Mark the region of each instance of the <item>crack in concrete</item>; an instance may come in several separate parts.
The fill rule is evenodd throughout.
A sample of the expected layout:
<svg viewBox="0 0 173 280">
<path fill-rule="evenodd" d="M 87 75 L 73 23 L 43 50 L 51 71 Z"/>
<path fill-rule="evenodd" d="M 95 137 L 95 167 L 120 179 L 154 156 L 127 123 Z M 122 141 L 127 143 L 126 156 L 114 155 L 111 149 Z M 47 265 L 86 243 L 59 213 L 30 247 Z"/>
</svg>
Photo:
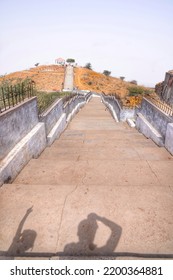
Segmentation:
<svg viewBox="0 0 173 280">
<path fill-rule="evenodd" d="M 136 152 L 138 156 L 141 161 L 143 160 L 141 157 L 139 152 L 138 151 L 135 147 L 132 147 L 132 149 Z"/>
<path fill-rule="evenodd" d="M 57 239 L 55 251 L 56 251 L 57 248 L 58 250 L 60 236 L 60 232 L 62 224 L 63 216 L 66 203 L 69 196 L 76 191 L 79 185 L 76 185 L 74 189 L 65 196 L 67 197 L 65 197 L 61 213 L 60 221 L 57 235 Z"/>
<path fill-rule="evenodd" d="M 170 186 L 168 186 L 172 193 L 173 191 L 173 187 L 169 185 Z"/>
<path fill-rule="evenodd" d="M 81 180 L 81 185 L 84 185 L 84 180 L 86 177 L 86 173 L 87 175 L 86 170 Z M 89 166 L 89 163 L 87 159 L 86 164 L 87 162 L 87 166 Z"/>
<path fill-rule="evenodd" d="M 84 185 L 84 180 L 86 176 L 86 172 L 85 171 L 83 178 L 81 180 L 81 184 Z"/>
<path fill-rule="evenodd" d="M 152 168 L 147 160 L 146 161 L 151 171 L 154 175 L 159 183 L 160 187 L 162 185 L 157 175 Z"/>
<path fill-rule="evenodd" d="M 79 154 L 76 161 L 78 162 L 80 158 L 80 156 Z"/>
</svg>

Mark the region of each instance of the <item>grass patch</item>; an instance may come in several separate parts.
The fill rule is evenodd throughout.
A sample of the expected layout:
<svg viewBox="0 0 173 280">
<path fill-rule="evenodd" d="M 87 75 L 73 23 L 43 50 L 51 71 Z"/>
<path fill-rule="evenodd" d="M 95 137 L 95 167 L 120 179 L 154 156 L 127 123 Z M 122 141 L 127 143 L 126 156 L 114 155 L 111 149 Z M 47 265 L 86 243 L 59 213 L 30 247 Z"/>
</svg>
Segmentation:
<svg viewBox="0 0 173 280">
<path fill-rule="evenodd" d="M 35 91 L 35 94 L 33 94 L 37 97 L 38 105 L 38 110 L 39 114 L 43 113 L 48 107 L 58 99 L 67 95 L 66 94 L 65 92 L 51 92 L 39 91 Z"/>
<path fill-rule="evenodd" d="M 128 96 L 135 96 L 144 95 L 148 95 L 154 92 L 153 91 L 152 89 L 148 89 L 144 87 L 140 86 L 131 86 L 133 87 L 128 87 Z"/>
<path fill-rule="evenodd" d="M 28 89 L 29 83 L 31 81 L 27 81 L 13 85 L 8 81 L 9 82 L 5 84 L 1 84 L 0 91 L 0 112 L 4 112 L 4 109 L 8 109 L 24 101 L 28 98 L 32 98 L 30 97 L 35 96 L 37 97 L 38 105 L 38 110 L 39 114 L 41 114 L 53 103 L 58 99 L 63 97 L 64 101 L 64 102 L 71 98 L 72 96 L 73 95 L 68 92 L 59 92 L 55 91 L 53 92 L 41 91 L 37 91 L 35 87 L 33 86 L 31 90 L 30 86 Z M 28 93 L 29 90 L 29 95 Z"/>
<path fill-rule="evenodd" d="M 139 86 L 131 86 L 133 87 L 128 87 L 129 94 L 127 95 L 131 96 L 135 96 L 139 95 L 144 94 L 144 88 Z"/>
</svg>

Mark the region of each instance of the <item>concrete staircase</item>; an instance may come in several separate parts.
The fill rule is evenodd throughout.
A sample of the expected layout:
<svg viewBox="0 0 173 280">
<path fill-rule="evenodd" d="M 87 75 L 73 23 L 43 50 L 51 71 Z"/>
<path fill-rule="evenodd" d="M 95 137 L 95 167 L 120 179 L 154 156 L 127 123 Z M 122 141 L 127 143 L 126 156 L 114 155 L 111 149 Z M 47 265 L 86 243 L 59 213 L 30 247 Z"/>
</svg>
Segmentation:
<svg viewBox="0 0 173 280">
<path fill-rule="evenodd" d="M 95 97 L 78 113 L 58 140 L 50 147 L 45 150 L 38 159 L 32 159 L 11 185 L 4 185 L 0 190 L 0 209 L 1 213 L 0 228 L 0 247 L 2 258 L 12 255 L 16 258 L 21 257 L 70 259 L 81 258 L 126 258 L 171 258 L 173 250 L 173 225 L 172 221 L 173 203 L 173 158 L 164 148 L 160 148 L 151 141 L 125 123 L 116 123 L 101 102 L 100 98 Z"/>
<path fill-rule="evenodd" d="M 73 75 L 74 75 L 73 71 L 73 67 L 70 65 L 69 64 L 66 68 L 65 74 L 64 85 L 64 91 L 69 91 L 70 93 L 73 89 Z"/>
</svg>

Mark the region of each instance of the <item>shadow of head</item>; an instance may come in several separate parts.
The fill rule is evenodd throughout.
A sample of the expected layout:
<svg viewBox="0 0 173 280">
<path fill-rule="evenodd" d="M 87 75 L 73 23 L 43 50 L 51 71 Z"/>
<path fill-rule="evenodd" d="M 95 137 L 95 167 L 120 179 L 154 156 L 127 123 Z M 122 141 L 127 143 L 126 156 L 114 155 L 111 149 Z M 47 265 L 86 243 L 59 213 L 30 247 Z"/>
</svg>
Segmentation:
<svg viewBox="0 0 173 280">
<path fill-rule="evenodd" d="M 34 244 L 37 234 L 34 230 L 27 229 L 22 232 L 19 237 L 12 245 L 9 251 L 9 253 L 13 255 L 20 254 L 21 254 L 29 250 L 33 250 L 32 249 L 34 246 Z"/>
<path fill-rule="evenodd" d="M 88 215 L 88 218 L 80 222 L 78 226 L 78 233 L 77 233 L 79 240 L 80 243 L 90 244 L 89 248 L 90 246 L 92 251 L 95 247 L 94 243 L 93 245 L 94 240 L 98 227 L 97 223 L 95 218 L 91 216 L 89 217 Z"/>
<path fill-rule="evenodd" d="M 79 239 L 77 243 L 71 243 L 67 244 L 64 248 L 64 252 L 65 254 L 74 255 L 82 255 L 97 254 L 101 255 L 102 254 L 114 252 L 115 249 L 119 241 L 122 232 L 122 228 L 118 225 L 112 221 L 104 217 L 102 217 L 94 213 L 92 213 L 87 216 L 87 218 L 83 220 L 79 223 L 78 228 L 77 234 Z M 104 226 L 108 229 L 109 234 L 106 237 L 103 231 L 103 235 L 101 234 L 100 233 L 101 239 L 100 238 L 99 241 L 95 238 L 98 231 L 100 232 L 102 224 Z"/>
</svg>

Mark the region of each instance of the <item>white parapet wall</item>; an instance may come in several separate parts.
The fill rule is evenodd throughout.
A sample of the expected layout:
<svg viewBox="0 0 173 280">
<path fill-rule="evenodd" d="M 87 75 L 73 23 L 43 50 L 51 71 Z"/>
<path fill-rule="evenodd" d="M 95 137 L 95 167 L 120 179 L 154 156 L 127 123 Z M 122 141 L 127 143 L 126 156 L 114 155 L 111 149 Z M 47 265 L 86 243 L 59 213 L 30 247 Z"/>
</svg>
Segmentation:
<svg viewBox="0 0 173 280">
<path fill-rule="evenodd" d="M 37 101 L 35 97 L 11 109 L 4 114 L 0 116 L 1 131 L 0 138 L 2 148 L 1 152 L 0 171 L 0 186 L 5 183 L 12 182 L 26 164 L 33 158 L 37 158 L 46 147 L 51 145 L 61 134 L 75 114 L 80 110 L 80 108 L 86 104 L 91 96 L 91 93 L 81 96 L 76 96 L 68 101 L 65 108 L 62 99 L 56 102 L 48 109 L 46 113 L 42 115 L 39 122 L 37 107 Z M 9 134 L 5 134 L 5 125 Z M 12 129 L 14 125 L 17 125 L 16 129 Z"/>
<path fill-rule="evenodd" d="M 52 129 L 48 135 L 47 136 L 47 144 L 48 146 L 52 145 L 52 144 L 55 140 L 56 139 L 59 137 L 66 127 L 66 115 L 67 114 L 63 113 Z"/>
<path fill-rule="evenodd" d="M 165 147 L 173 156 L 173 123 L 169 123 L 167 126 L 167 128 L 165 140 Z"/>
<path fill-rule="evenodd" d="M 38 122 L 38 118 L 37 101 L 36 97 L 34 97 L 30 99 L 11 108 L 7 111 L 3 112 L 0 116 L 0 148 L 0 160 L 1 160 L 14 148 L 17 143 L 31 131 Z"/>
<path fill-rule="evenodd" d="M 80 109 L 80 108 L 84 106 L 86 102 L 84 101 L 85 102 L 81 102 L 77 104 L 69 114 L 66 121 L 68 123 L 71 121 L 74 116 Z"/>
<path fill-rule="evenodd" d="M 12 182 L 19 173 L 24 166 L 28 163 L 31 158 L 37 158 L 44 149 L 45 149 L 46 145 L 46 140 L 45 127 L 43 123 L 38 123 L 23 139 L 18 142 L 15 146 L 8 154 L 0 163 L 0 186 L 4 183 Z"/>
<path fill-rule="evenodd" d="M 119 122 L 117 114 L 115 110 L 115 109 L 112 104 L 107 101 L 105 100 L 107 99 L 102 98 L 102 101 L 103 103 L 109 110 L 116 122 Z"/>
<path fill-rule="evenodd" d="M 136 122 L 136 126 L 140 133 L 141 132 L 144 136 L 145 134 L 145 137 L 150 138 L 159 146 L 164 146 L 164 140 L 161 134 L 153 127 L 141 113 L 138 113 L 137 121 Z"/>
<path fill-rule="evenodd" d="M 143 99 L 140 111 L 137 115 L 136 126 L 137 129 L 147 137 L 152 139 L 158 146 L 165 146 L 166 149 L 172 154 L 173 154 L 173 118 L 169 115 L 163 111 L 154 104 L 153 105 L 152 101 L 145 98 L 143 98 Z"/>
</svg>

